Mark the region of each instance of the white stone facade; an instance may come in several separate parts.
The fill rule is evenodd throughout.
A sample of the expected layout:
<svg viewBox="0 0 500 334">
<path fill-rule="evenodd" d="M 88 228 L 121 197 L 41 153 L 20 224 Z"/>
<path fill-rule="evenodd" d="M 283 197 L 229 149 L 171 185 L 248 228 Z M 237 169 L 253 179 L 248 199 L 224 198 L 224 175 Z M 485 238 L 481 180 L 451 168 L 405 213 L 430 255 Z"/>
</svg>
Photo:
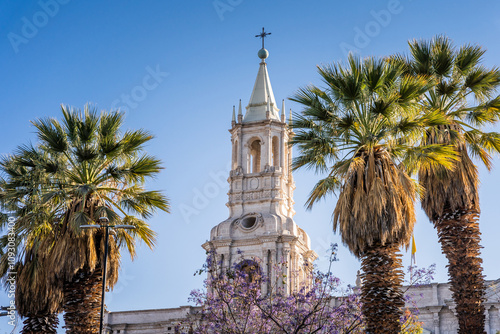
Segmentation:
<svg viewBox="0 0 500 334">
<path fill-rule="evenodd" d="M 176 334 L 175 328 L 182 322 L 185 323 L 189 316 L 195 316 L 200 308 L 189 306 L 182 306 L 178 308 L 162 309 L 143 310 L 116 312 L 112 312 L 106 313 L 104 321 L 106 334 Z M 183 333 L 189 333 L 189 326 L 181 327 Z"/>
<path fill-rule="evenodd" d="M 424 322 L 423 327 L 428 333 L 437 334 L 456 334 L 458 330 L 458 323 L 456 318 L 454 304 L 452 298 L 452 294 L 449 288 L 449 283 L 433 283 L 431 284 L 411 288 L 407 293 L 414 296 L 418 310 L 419 321 Z M 485 305 L 486 313 L 485 329 L 487 334 L 496 334 L 500 329 L 500 280 L 487 282 L 486 298 L 487 298 Z"/>
</svg>

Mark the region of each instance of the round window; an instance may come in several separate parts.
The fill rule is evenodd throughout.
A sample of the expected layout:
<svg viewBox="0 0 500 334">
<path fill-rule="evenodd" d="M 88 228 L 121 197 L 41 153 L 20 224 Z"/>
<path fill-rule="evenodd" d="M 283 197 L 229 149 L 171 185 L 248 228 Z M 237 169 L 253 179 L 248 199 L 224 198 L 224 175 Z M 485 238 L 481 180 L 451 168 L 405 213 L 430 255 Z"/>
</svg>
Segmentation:
<svg viewBox="0 0 500 334">
<path fill-rule="evenodd" d="M 241 222 L 241 224 L 243 227 L 248 229 L 254 227 L 256 223 L 256 217 L 245 217 Z"/>
</svg>

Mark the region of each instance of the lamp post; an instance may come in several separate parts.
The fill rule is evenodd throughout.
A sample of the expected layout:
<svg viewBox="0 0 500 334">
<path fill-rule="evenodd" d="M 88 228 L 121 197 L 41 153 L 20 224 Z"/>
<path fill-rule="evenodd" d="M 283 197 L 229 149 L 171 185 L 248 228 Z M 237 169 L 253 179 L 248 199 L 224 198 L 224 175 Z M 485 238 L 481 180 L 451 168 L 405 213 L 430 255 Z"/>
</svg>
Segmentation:
<svg viewBox="0 0 500 334">
<path fill-rule="evenodd" d="M 9 307 L 2 307 L 4 306 L 0 307 L 0 317 L 3 316 L 7 316 L 9 315 L 8 308 Z"/>
<path fill-rule="evenodd" d="M 131 225 L 109 225 L 109 219 L 106 217 L 99 217 L 100 224 L 86 225 L 80 225 L 81 229 L 105 228 L 105 242 L 104 261 L 102 277 L 101 307 L 100 314 L 100 326 L 99 333 L 102 334 L 103 330 L 103 320 L 104 310 L 105 292 L 106 282 L 107 264 L 108 248 L 109 232 L 109 228 L 118 229 L 135 229 L 135 226 Z"/>
</svg>

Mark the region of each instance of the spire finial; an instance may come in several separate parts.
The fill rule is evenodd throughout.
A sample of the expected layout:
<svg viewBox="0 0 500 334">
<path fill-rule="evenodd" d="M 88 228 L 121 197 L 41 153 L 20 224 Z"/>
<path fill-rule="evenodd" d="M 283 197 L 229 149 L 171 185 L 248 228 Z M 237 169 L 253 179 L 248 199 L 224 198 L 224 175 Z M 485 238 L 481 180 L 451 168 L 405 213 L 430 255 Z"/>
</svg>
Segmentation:
<svg viewBox="0 0 500 334">
<path fill-rule="evenodd" d="M 291 128 L 293 124 L 292 117 L 292 110 L 290 107 L 289 114 L 289 125 Z"/>
<path fill-rule="evenodd" d="M 281 120 L 284 124 L 285 120 L 285 101 L 283 98 L 282 103 L 281 116 Z"/>
<path fill-rule="evenodd" d="M 264 40 L 266 36 L 271 35 L 271 33 L 269 33 L 265 32 L 264 26 L 261 33 L 257 35 L 254 36 L 256 37 L 260 37 L 262 40 L 262 49 L 265 49 L 264 44 Z"/>
<path fill-rule="evenodd" d="M 239 101 L 238 117 L 238 123 L 241 123 L 243 119 L 242 109 L 241 98 Z"/>
<path fill-rule="evenodd" d="M 255 35 L 255 37 L 258 37 L 262 39 L 262 47 L 258 52 L 258 57 L 264 62 L 265 59 L 269 56 L 269 52 L 264 48 L 264 38 L 272 33 L 266 33 L 263 26 L 261 34 Z"/>
<path fill-rule="evenodd" d="M 232 122 L 234 124 L 236 121 L 235 111 L 235 107 L 233 104 Z"/>
</svg>

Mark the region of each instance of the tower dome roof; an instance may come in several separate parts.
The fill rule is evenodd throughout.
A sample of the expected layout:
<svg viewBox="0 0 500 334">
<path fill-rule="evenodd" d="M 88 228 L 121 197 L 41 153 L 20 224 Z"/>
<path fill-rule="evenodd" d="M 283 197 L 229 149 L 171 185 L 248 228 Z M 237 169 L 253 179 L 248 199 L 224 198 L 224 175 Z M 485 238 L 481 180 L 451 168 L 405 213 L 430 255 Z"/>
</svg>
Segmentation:
<svg viewBox="0 0 500 334">
<path fill-rule="evenodd" d="M 276 106 L 275 99 L 270 80 L 265 60 L 268 56 L 269 52 L 263 48 L 259 50 L 258 55 L 262 60 L 260 63 L 257 76 L 249 103 L 246 108 L 246 112 L 243 121 L 244 123 L 264 120 L 269 119 L 280 121 L 279 114 L 279 110 Z"/>
</svg>

